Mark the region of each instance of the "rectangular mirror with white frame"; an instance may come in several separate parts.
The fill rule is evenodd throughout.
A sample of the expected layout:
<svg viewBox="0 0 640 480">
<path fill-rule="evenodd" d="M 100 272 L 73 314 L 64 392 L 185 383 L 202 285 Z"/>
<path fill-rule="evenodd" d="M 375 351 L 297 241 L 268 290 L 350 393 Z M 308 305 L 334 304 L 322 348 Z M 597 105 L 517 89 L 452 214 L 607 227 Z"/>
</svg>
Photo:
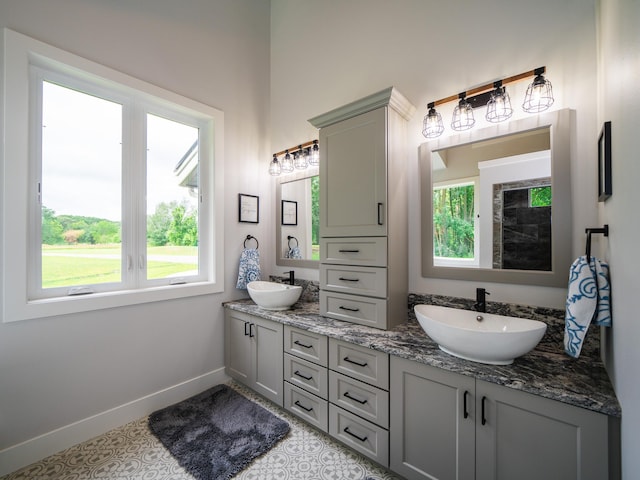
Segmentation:
<svg viewBox="0 0 640 480">
<path fill-rule="evenodd" d="M 421 188 L 422 276 L 435 278 L 566 287 L 571 258 L 571 189 L 570 180 L 572 111 L 563 109 L 423 143 L 419 148 Z"/>
<path fill-rule="evenodd" d="M 276 264 L 282 266 L 319 269 L 319 175 L 318 168 L 309 168 L 302 172 L 281 177 L 277 179 L 276 195 Z"/>
</svg>

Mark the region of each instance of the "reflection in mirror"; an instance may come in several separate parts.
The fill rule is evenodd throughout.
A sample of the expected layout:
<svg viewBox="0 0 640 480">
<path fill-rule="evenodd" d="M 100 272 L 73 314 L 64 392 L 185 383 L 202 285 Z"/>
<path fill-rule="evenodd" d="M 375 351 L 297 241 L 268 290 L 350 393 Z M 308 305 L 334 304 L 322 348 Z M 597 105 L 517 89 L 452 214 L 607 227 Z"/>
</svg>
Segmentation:
<svg viewBox="0 0 640 480">
<path fill-rule="evenodd" d="M 569 125 L 571 112 L 563 110 L 430 142 L 420 147 L 422 187 L 423 276 L 430 277 L 560 286 L 565 286 L 570 260 L 571 237 L 569 172 L 570 168 Z"/>
<path fill-rule="evenodd" d="M 316 168 L 297 175 L 292 175 L 278 179 L 276 198 L 276 264 L 284 266 L 295 266 L 307 268 L 318 268 L 319 262 L 319 176 Z"/>
</svg>

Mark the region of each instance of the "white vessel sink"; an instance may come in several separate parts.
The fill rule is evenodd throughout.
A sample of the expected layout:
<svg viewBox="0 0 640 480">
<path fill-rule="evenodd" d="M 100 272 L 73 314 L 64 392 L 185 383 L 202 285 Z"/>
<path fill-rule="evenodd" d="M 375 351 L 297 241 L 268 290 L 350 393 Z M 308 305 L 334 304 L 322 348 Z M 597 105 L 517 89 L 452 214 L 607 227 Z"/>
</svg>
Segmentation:
<svg viewBox="0 0 640 480">
<path fill-rule="evenodd" d="M 438 344 L 440 349 L 450 354 L 464 359 L 487 364 L 504 365 L 511 364 L 514 359 L 525 354 L 534 349 L 542 338 L 546 330 L 546 324 L 539 321 L 477 312 L 433 305 L 416 305 L 414 309 L 417 318 L 424 331 Z"/>
<path fill-rule="evenodd" d="M 291 307 L 299 298 L 302 292 L 302 286 L 293 286 L 274 282 L 262 281 L 254 281 L 247 284 L 247 290 L 252 300 L 260 307 L 269 310 L 285 310 Z"/>
</svg>

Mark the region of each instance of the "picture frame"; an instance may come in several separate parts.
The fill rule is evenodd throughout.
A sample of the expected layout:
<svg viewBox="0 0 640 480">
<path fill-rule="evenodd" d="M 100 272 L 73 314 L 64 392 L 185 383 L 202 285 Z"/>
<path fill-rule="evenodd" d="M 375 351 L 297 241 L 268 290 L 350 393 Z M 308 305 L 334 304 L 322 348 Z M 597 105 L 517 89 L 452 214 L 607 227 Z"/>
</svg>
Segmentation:
<svg viewBox="0 0 640 480">
<path fill-rule="evenodd" d="M 259 223 L 259 197 L 257 196 L 240 193 L 238 197 L 238 208 L 239 222 L 244 223 L 252 223 L 256 224 Z"/>
<path fill-rule="evenodd" d="M 281 200 L 281 224 L 284 225 L 294 226 L 297 225 L 297 213 L 298 201 Z"/>
<path fill-rule="evenodd" d="M 605 202 L 612 194 L 612 189 L 611 154 L 612 150 L 611 143 L 611 121 L 605 121 L 598 140 L 598 202 Z"/>
</svg>

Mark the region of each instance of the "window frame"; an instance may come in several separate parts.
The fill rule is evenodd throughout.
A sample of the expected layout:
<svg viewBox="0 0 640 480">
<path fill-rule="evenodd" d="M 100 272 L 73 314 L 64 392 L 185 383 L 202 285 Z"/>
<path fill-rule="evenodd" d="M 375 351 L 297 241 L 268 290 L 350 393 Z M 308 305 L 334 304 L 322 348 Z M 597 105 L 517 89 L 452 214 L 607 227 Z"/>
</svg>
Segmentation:
<svg viewBox="0 0 640 480">
<path fill-rule="evenodd" d="M 220 292 L 224 291 L 223 220 L 223 163 L 224 115 L 222 111 L 140 80 L 5 28 L 2 39 L 4 86 L 1 98 L 5 144 L 0 159 L 3 167 L 2 214 L 1 237 L 3 242 L 1 292 L 3 322 L 53 316 Z M 40 234 L 35 240 L 31 233 L 40 231 L 40 205 L 35 201 L 37 185 L 34 181 L 38 172 L 34 170 L 34 158 L 39 158 L 39 143 L 32 134 L 37 132 L 35 92 L 31 76 L 42 71 L 96 90 L 123 97 L 133 112 L 146 118 L 147 113 L 167 117 L 178 122 L 181 110 L 184 115 L 183 120 L 197 119 L 199 131 L 200 201 L 199 212 L 199 277 L 187 277 L 188 283 L 172 285 L 170 281 L 148 280 L 138 273 L 114 290 L 98 289 L 90 295 L 74 296 L 61 295 L 48 298 L 30 298 L 33 294 L 35 266 L 33 260 L 41 253 Z M 135 248 L 146 253 L 146 240 L 141 233 L 133 234 L 147 218 L 138 218 L 143 207 L 135 197 L 128 198 L 131 185 L 123 184 L 123 203 L 129 200 L 139 204 L 128 212 L 123 204 L 122 230 L 124 236 L 125 222 L 129 222 L 127 244 L 137 243 Z M 138 142 L 134 150 L 144 157 L 133 163 L 130 158 L 123 158 L 123 178 L 127 168 L 140 169 L 146 165 L 142 137 L 123 125 L 123 141 Z M 133 176 L 145 188 L 146 173 L 139 171 Z M 126 268 L 126 253 L 122 251 L 122 268 Z"/>
</svg>

